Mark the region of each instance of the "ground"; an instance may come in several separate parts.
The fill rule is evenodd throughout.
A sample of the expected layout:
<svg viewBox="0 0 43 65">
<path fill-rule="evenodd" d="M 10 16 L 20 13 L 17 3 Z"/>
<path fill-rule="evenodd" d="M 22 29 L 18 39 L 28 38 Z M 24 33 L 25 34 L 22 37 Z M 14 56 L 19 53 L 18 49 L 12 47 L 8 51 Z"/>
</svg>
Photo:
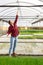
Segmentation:
<svg viewBox="0 0 43 65">
<path fill-rule="evenodd" d="M 4 56 L 0 56 L 0 65 L 43 65 L 43 56 L 20 56 L 14 57 Z"/>
</svg>

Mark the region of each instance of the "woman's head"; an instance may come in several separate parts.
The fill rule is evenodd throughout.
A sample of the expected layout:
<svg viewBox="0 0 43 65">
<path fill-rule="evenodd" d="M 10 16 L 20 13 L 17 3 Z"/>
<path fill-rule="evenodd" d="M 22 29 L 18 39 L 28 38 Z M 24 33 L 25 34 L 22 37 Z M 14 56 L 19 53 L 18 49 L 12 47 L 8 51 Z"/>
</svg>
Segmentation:
<svg viewBox="0 0 43 65">
<path fill-rule="evenodd" d="M 13 22 L 9 20 L 8 24 L 9 22 L 9 25 L 13 25 Z"/>
</svg>

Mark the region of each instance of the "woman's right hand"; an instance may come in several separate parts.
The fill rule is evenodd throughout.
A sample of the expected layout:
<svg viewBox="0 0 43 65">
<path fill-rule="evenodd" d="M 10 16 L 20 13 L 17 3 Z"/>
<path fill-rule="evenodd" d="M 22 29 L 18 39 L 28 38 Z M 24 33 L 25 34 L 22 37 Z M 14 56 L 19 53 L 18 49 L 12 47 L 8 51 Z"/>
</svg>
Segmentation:
<svg viewBox="0 0 43 65">
<path fill-rule="evenodd" d="M 18 15 L 18 10 L 17 13 L 16 15 Z"/>
</svg>

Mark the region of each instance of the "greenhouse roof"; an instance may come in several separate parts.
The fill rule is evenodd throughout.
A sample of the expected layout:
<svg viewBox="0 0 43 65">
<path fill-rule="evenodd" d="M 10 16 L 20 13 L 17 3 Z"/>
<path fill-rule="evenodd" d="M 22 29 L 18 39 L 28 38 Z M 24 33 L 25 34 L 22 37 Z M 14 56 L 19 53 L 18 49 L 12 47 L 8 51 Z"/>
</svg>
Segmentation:
<svg viewBox="0 0 43 65">
<path fill-rule="evenodd" d="M 19 20 L 20 21 L 26 21 L 24 22 L 29 21 L 27 22 L 31 23 L 36 20 L 43 17 L 43 0 L 0 0 L 0 7 L 1 5 L 0 10 L 0 18 L 4 19 L 5 21 L 5 19 L 8 20 L 13 19 L 14 20 L 16 13 L 18 10 Z M 3 7 L 4 5 L 7 6 L 16 6 L 14 7 Z M 16 7 L 19 6 L 21 7 Z M 41 5 L 42 5 L 42 6 L 41 7 Z M 25 7 L 22 7 L 23 6 Z M 27 6 L 28 6 L 28 7 L 27 8 Z M 30 6 L 30 7 L 29 8 L 29 6 Z"/>
</svg>

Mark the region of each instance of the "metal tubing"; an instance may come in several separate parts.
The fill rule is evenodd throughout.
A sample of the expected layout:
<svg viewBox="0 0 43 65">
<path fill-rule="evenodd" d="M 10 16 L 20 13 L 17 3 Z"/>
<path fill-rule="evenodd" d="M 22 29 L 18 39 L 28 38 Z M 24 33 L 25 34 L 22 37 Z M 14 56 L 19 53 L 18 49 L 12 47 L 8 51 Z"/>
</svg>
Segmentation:
<svg viewBox="0 0 43 65">
<path fill-rule="evenodd" d="M 0 7 L 43 7 L 43 5 L 33 5 L 29 6 L 25 5 L 0 5 Z"/>
</svg>

